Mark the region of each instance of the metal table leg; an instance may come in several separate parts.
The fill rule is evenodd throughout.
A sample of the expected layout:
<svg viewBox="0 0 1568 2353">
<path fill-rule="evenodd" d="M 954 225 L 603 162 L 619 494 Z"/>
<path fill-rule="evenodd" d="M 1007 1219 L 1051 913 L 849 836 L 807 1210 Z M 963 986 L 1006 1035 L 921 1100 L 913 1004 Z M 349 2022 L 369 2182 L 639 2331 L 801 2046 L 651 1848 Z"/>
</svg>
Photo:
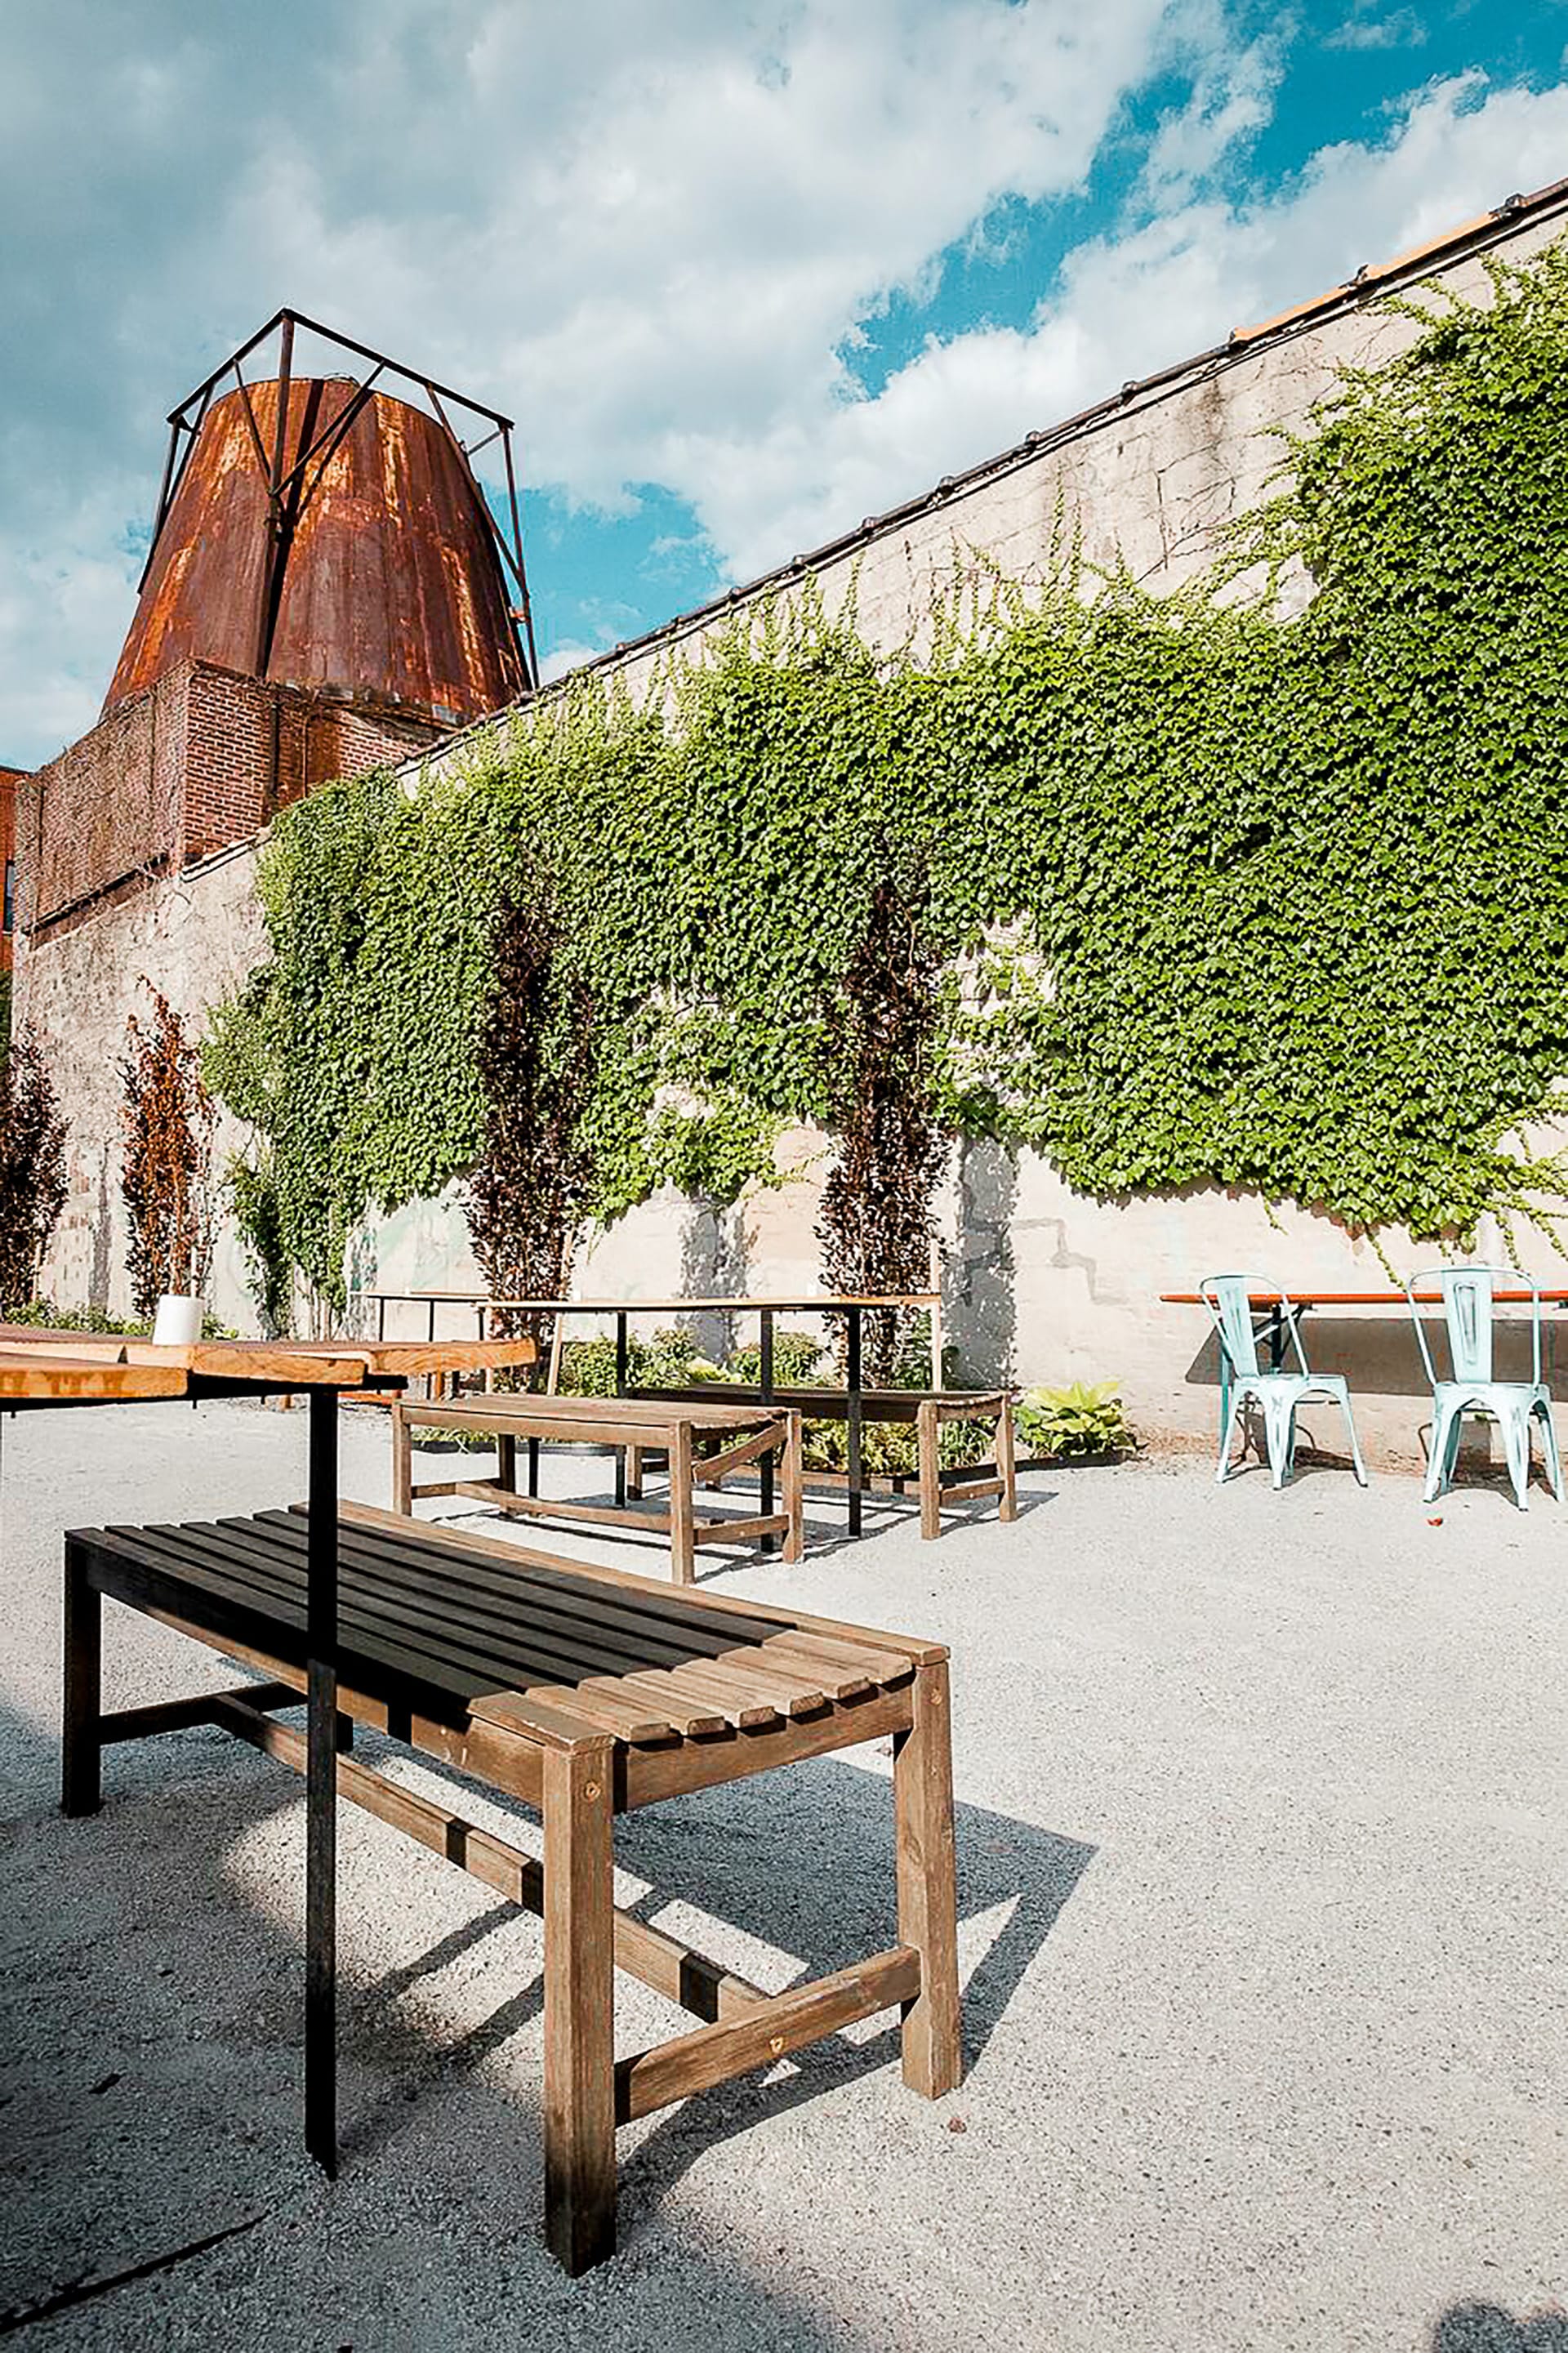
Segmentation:
<svg viewBox="0 0 1568 2353">
<path fill-rule="evenodd" d="M 760 1394 L 763 1404 L 772 1404 L 773 1396 L 773 1311 L 765 1307 L 760 1311 Z M 760 1511 L 763 1517 L 771 1516 L 774 1507 L 774 1456 L 770 1452 L 762 1456 L 760 1465 Z M 763 1538 L 763 1550 L 772 1552 L 778 1550 L 779 1538 L 770 1535 Z"/>
<path fill-rule="evenodd" d="M 862 1310 L 858 1304 L 848 1308 L 847 1377 L 847 1453 L 848 1493 L 848 1533 L 857 1536 L 862 1532 L 862 1401 L 861 1398 Z"/>
<path fill-rule="evenodd" d="M 616 1319 L 616 1395 L 623 1398 L 626 1393 L 628 1356 L 627 1317 L 626 1311 L 619 1311 Z M 617 1449 L 616 1456 L 615 1491 L 616 1506 L 625 1507 L 626 1501 L 626 1464 L 625 1449 Z"/>
<path fill-rule="evenodd" d="M 306 1860 L 305 2137 L 308 2149 L 331 2179 L 337 2168 L 335 2012 L 336 1794 L 338 1556 L 337 1395 L 329 1388 L 310 1390 L 307 1577 L 308 1697 Z"/>
</svg>

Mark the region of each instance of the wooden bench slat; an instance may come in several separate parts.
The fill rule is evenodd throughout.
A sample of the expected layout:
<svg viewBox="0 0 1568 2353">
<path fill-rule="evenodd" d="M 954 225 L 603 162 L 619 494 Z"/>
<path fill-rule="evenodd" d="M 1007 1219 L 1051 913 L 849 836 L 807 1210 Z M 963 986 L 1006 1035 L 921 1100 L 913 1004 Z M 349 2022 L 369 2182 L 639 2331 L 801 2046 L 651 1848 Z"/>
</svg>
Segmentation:
<svg viewBox="0 0 1568 2353">
<path fill-rule="evenodd" d="M 728 1597 L 721 1602 L 685 1599 L 667 1583 L 520 1547 L 510 1542 L 346 1502 L 341 1507 L 340 1528 L 376 1531 L 439 1573 L 447 1563 L 459 1564 L 466 1578 L 469 1569 L 492 1590 L 512 1593 L 518 1585 L 537 1586 L 589 1599 L 597 1616 L 604 1586 L 618 1587 L 617 1602 L 641 1620 L 656 1620 L 701 1634 L 726 1634 L 731 1641 L 762 1639 L 754 1630 L 764 1620 L 773 1630 L 784 1631 L 796 1621 L 795 1615 Z M 308 1522 L 303 1505 L 257 1516 L 261 1525 L 286 1524 L 302 1551 Z"/>
<path fill-rule="evenodd" d="M 389 1630 L 395 1639 L 405 1630 L 430 1644 L 429 1655 L 471 1678 L 475 1692 L 521 1683 L 576 1681 L 582 1673 L 605 1672 L 608 1655 L 588 1641 L 558 1641 L 529 1622 L 474 1635 L 438 1599 L 388 1593 L 365 1577 L 363 1564 L 346 1546 L 340 1556 L 339 1625 Z M 218 1569 L 286 1599 L 304 1593 L 304 1558 L 286 1554 L 279 1547 L 270 1558 L 234 1539 L 195 1525 L 150 1529 L 147 1533 L 170 1541 L 183 1539 L 186 1547 Z"/>
</svg>

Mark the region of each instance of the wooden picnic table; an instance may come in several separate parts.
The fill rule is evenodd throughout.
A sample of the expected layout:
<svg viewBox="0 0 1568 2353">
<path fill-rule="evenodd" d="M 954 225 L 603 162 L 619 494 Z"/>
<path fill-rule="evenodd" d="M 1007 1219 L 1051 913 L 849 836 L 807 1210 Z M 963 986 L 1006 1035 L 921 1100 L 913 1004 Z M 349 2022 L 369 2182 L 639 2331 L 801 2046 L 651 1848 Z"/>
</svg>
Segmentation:
<svg viewBox="0 0 1568 2353">
<path fill-rule="evenodd" d="M 301 1567 L 301 1674 L 309 1717 L 300 1753 L 306 1773 L 305 2033 L 304 2121 L 307 2147 L 330 2175 L 336 2173 L 335 1750 L 339 1726 L 338 1680 L 337 1402 L 340 1395 L 398 1388 L 413 1374 L 531 1365 L 538 1353 L 531 1339 L 484 1342 L 205 1341 L 171 1347 L 138 1338 L 0 1324 L 0 1413 L 303 1393 L 309 1398 L 308 1490 L 312 1516 Z M 97 1691 L 96 1602 L 89 1629 L 73 1607 L 68 1581 L 62 1800 L 67 1813 L 93 1810 L 100 1733 L 88 1722 L 87 1690 Z M 138 1720 L 159 1715 L 157 1709 L 135 1712 Z"/>
<path fill-rule="evenodd" d="M 724 1596 L 723 1600 L 362 1507 L 329 1505 L 213 1522 L 78 1529 L 67 1539 L 67 1811 L 94 1810 L 103 1745 L 195 1723 L 214 1723 L 307 1774 L 308 1784 L 349 1799 L 544 1919 L 544 2126 L 546 2236 L 557 2258 L 574 2274 L 615 2251 L 616 2126 L 897 2007 L 906 2083 L 931 2099 L 953 2089 L 963 2076 L 947 1657 L 943 1646 Z M 613 1816 L 872 1740 L 892 1742 L 899 1940 L 888 1950 L 773 1995 L 613 1902 Z M 314 1562 L 342 1563 L 333 1708 L 537 1809 L 543 1817 L 543 1862 L 348 1756 L 326 1751 L 270 1718 L 318 1679 Z M 107 1594 L 258 1668 L 269 1680 L 214 1695 L 101 1715 L 99 1619 Z M 703 2021 L 678 2039 L 616 2061 L 612 1980 L 619 1966 Z"/>
<path fill-rule="evenodd" d="M 656 1394 L 628 1386 L 630 1318 L 705 1312 L 759 1317 L 760 1379 L 754 1389 L 755 1401 L 770 1405 L 776 1396 L 773 1372 L 775 1321 L 779 1314 L 843 1315 L 846 1325 L 846 1381 L 842 1390 L 847 1425 L 848 1533 L 861 1533 L 864 1494 L 863 1435 L 868 1393 L 862 1377 L 864 1317 L 868 1312 L 928 1309 L 931 1318 L 932 1393 L 942 1393 L 942 1294 L 934 1290 L 894 1294 L 820 1293 L 805 1296 L 783 1295 L 591 1299 L 501 1298 L 470 1291 L 363 1292 L 357 1296 L 377 1302 L 377 1335 L 384 1333 L 387 1303 L 416 1303 L 426 1307 L 428 1334 L 434 1335 L 437 1309 L 442 1303 L 473 1309 L 481 1336 L 492 1311 L 562 1319 L 571 1315 L 614 1318 L 616 1396 Z M 763 1512 L 771 1512 L 772 1458 L 764 1458 L 762 1469 Z M 616 1456 L 616 1507 L 626 1503 L 625 1456 Z M 678 1392 L 659 1391 L 666 1399 L 679 1401 Z"/>
<path fill-rule="evenodd" d="M 799 1560 L 803 1540 L 801 1415 L 784 1405 L 766 1407 L 728 1400 L 723 1388 L 711 1386 L 693 1400 L 670 1402 L 642 1395 L 610 1398 L 497 1394 L 458 1403 L 392 1405 L 394 1508 L 409 1514 L 419 1498 L 454 1494 L 485 1503 L 510 1514 L 647 1527 L 669 1535 L 673 1581 L 689 1585 L 695 1574 L 694 1549 L 760 1539 L 767 1546 L 782 1537 L 785 1561 Z M 615 1448 L 623 1500 L 614 1506 L 538 1496 L 537 1453 L 542 1439 Z M 496 1479 L 413 1482 L 412 1440 L 415 1426 L 496 1436 L 498 1458 Z M 765 1491 L 760 1514 L 751 1518 L 698 1517 L 697 1492 L 754 1462 L 762 1468 Z M 644 1451 L 664 1451 L 669 1465 L 668 1507 L 654 1510 L 623 1498 L 642 1496 L 641 1459 Z M 517 1488 L 516 1451 L 520 1439 L 530 1447 L 529 1491 Z M 776 1457 L 782 1469 L 783 1511 L 772 1509 L 772 1472 Z M 700 1439 L 720 1440 L 717 1452 L 699 1453 Z"/>
</svg>

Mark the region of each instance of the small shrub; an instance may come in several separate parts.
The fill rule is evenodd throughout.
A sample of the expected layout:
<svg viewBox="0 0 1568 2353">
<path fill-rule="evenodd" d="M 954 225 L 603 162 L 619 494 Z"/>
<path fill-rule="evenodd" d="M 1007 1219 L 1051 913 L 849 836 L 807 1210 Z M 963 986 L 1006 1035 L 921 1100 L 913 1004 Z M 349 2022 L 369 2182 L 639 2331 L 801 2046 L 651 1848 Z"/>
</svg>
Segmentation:
<svg viewBox="0 0 1568 2353">
<path fill-rule="evenodd" d="M 67 1187 L 64 1145 L 67 1129 L 40 1047 L 31 1034 L 25 1033 L 0 1054 L 0 1309 L 15 1320 L 34 1298 L 41 1265 L 65 1201 Z"/>
<path fill-rule="evenodd" d="M 1136 1446 L 1137 1440 L 1124 1415 L 1119 1384 L 1110 1381 L 1093 1385 L 1078 1382 L 1058 1389 L 1037 1387 L 1025 1392 L 1016 1408 L 1016 1427 L 1025 1444 L 1034 1454 L 1063 1460 L 1079 1459 L 1115 1454 Z"/>
</svg>

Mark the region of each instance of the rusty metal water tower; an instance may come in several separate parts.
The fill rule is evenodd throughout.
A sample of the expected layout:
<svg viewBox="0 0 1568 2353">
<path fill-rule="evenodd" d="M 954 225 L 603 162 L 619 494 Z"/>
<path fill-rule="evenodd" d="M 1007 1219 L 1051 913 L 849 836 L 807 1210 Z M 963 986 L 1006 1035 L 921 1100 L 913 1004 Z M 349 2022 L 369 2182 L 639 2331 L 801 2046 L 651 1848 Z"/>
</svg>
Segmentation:
<svg viewBox="0 0 1568 2353">
<path fill-rule="evenodd" d="M 170 417 L 170 445 L 138 605 L 103 710 L 106 715 L 142 693 L 173 667 L 192 658 L 343 702 L 452 726 L 491 712 L 535 686 L 538 675 L 523 561 L 510 418 L 301 315 L 284 309 L 208 376 Z M 324 341 L 361 364 L 355 375 L 294 374 L 296 331 Z M 478 451 L 498 442 L 506 488 L 506 527 L 497 521 L 472 467 Z M 394 382 L 429 405 L 394 395 Z"/>
</svg>

